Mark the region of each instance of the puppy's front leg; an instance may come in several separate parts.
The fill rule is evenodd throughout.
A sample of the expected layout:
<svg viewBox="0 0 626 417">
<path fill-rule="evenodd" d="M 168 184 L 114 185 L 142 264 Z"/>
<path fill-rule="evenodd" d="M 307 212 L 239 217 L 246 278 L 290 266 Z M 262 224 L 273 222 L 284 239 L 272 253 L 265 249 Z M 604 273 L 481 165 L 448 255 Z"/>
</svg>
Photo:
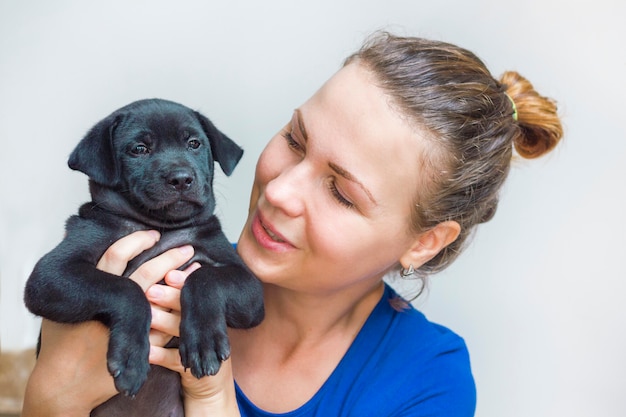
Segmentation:
<svg viewBox="0 0 626 417">
<path fill-rule="evenodd" d="M 220 266 L 204 265 L 188 277 L 181 291 L 180 353 L 183 366 L 190 368 L 192 375 L 198 378 L 208 375 L 215 375 L 219 370 L 222 362 L 230 356 L 230 347 L 227 334 L 227 327 L 240 328 L 248 328 L 258 325 L 264 317 L 262 290 L 260 282 L 243 265 L 230 265 Z"/>
<path fill-rule="evenodd" d="M 111 314 L 109 345 L 107 355 L 107 364 L 109 372 L 113 376 L 116 389 L 127 396 L 134 397 L 146 380 L 150 368 L 148 360 L 149 352 L 149 336 L 151 317 L 150 306 L 141 288 L 137 285 L 132 289 L 133 295 L 129 291 L 120 299 L 116 300 L 116 307 Z M 116 278 L 125 280 L 128 282 L 135 283 L 124 278 Z"/>
<path fill-rule="evenodd" d="M 192 374 L 197 378 L 209 375 L 215 375 L 219 370 L 222 362 L 230 356 L 230 348 L 227 333 L 225 295 L 219 286 L 215 284 L 215 268 L 210 266 L 203 266 L 188 277 L 181 291 L 181 309 L 180 342 L 179 349 L 183 366 L 190 369 Z"/>
<path fill-rule="evenodd" d="M 135 395 L 147 377 L 148 370 L 149 334 L 151 315 L 149 304 L 141 288 L 133 281 L 98 270 L 91 263 L 75 258 L 68 259 L 64 256 L 59 256 L 58 250 L 54 250 L 39 261 L 26 284 L 24 301 L 27 307 L 32 313 L 56 322 L 67 323 L 78 323 L 96 319 L 110 328 L 110 336 L 107 357 L 108 370 L 114 378 L 115 385 L 118 391 L 130 396 Z"/>
</svg>

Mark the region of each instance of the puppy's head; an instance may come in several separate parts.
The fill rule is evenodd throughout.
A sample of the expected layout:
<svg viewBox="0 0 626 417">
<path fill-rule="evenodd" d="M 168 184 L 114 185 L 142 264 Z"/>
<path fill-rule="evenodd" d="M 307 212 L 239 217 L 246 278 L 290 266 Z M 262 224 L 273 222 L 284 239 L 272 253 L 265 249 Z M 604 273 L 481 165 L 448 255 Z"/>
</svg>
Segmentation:
<svg viewBox="0 0 626 417">
<path fill-rule="evenodd" d="M 94 126 L 80 142 L 71 154 L 68 163 L 70 168 L 85 173 L 97 187 L 104 187 L 119 194 L 144 216 L 161 221 L 174 222 L 182 221 L 203 212 L 213 212 L 215 202 L 212 189 L 214 161 L 218 162 L 226 175 L 230 175 L 243 154 L 242 149 L 213 125 L 206 117 L 180 104 L 160 99 L 148 99 L 134 102 L 117 110 Z"/>
</svg>

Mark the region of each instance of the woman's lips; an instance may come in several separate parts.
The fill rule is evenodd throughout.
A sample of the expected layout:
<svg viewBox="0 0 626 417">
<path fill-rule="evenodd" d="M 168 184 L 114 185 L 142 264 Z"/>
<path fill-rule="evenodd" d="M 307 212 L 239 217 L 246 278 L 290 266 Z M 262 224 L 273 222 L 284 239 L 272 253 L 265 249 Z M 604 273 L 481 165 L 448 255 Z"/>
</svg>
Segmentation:
<svg viewBox="0 0 626 417">
<path fill-rule="evenodd" d="M 269 229 L 261 222 L 261 225 L 264 229 L 267 234 L 274 240 L 280 243 L 284 243 L 285 241 L 279 237 Z"/>
<path fill-rule="evenodd" d="M 252 232 L 255 238 L 260 245 L 265 248 L 274 251 L 283 251 L 294 248 L 294 247 L 288 240 L 273 229 L 270 225 L 263 221 L 263 219 L 259 212 L 257 212 L 252 222 L 251 226 Z"/>
</svg>

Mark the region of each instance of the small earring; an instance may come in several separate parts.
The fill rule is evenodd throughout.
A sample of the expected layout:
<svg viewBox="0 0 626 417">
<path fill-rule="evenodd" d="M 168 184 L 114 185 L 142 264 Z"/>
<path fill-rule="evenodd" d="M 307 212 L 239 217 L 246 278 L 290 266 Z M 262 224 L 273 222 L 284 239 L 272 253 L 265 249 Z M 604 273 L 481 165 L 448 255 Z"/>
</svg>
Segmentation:
<svg viewBox="0 0 626 417">
<path fill-rule="evenodd" d="M 400 274 L 402 278 L 405 278 L 415 274 L 415 270 L 412 264 L 411 263 L 408 269 L 401 269 Z"/>
</svg>

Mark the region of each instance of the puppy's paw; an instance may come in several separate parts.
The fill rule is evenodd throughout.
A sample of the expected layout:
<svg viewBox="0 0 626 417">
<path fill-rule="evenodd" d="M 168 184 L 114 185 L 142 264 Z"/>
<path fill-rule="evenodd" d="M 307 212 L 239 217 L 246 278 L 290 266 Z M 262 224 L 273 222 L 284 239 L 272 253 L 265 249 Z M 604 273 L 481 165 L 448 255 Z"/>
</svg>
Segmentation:
<svg viewBox="0 0 626 417">
<path fill-rule="evenodd" d="M 107 364 L 109 372 L 113 377 L 115 386 L 118 391 L 123 394 L 130 397 L 134 397 L 147 378 L 150 367 L 148 360 L 149 350 L 149 342 L 147 338 L 139 341 L 137 337 L 131 338 L 119 336 L 114 338 L 112 333 L 107 356 Z"/>
<path fill-rule="evenodd" d="M 215 326 L 207 328 L 204 326 L 198 327 L 186 326 L 181 322 L 181 334 L 179 350 L 181 357 L 181 362 L 186 369 L 189 369 L 194 377 L 199 378 L 209 375 L 215 375 L 219 371 L 222 362 L 230 357 L 230 347 L 225 324 Z"/>
</svg>

